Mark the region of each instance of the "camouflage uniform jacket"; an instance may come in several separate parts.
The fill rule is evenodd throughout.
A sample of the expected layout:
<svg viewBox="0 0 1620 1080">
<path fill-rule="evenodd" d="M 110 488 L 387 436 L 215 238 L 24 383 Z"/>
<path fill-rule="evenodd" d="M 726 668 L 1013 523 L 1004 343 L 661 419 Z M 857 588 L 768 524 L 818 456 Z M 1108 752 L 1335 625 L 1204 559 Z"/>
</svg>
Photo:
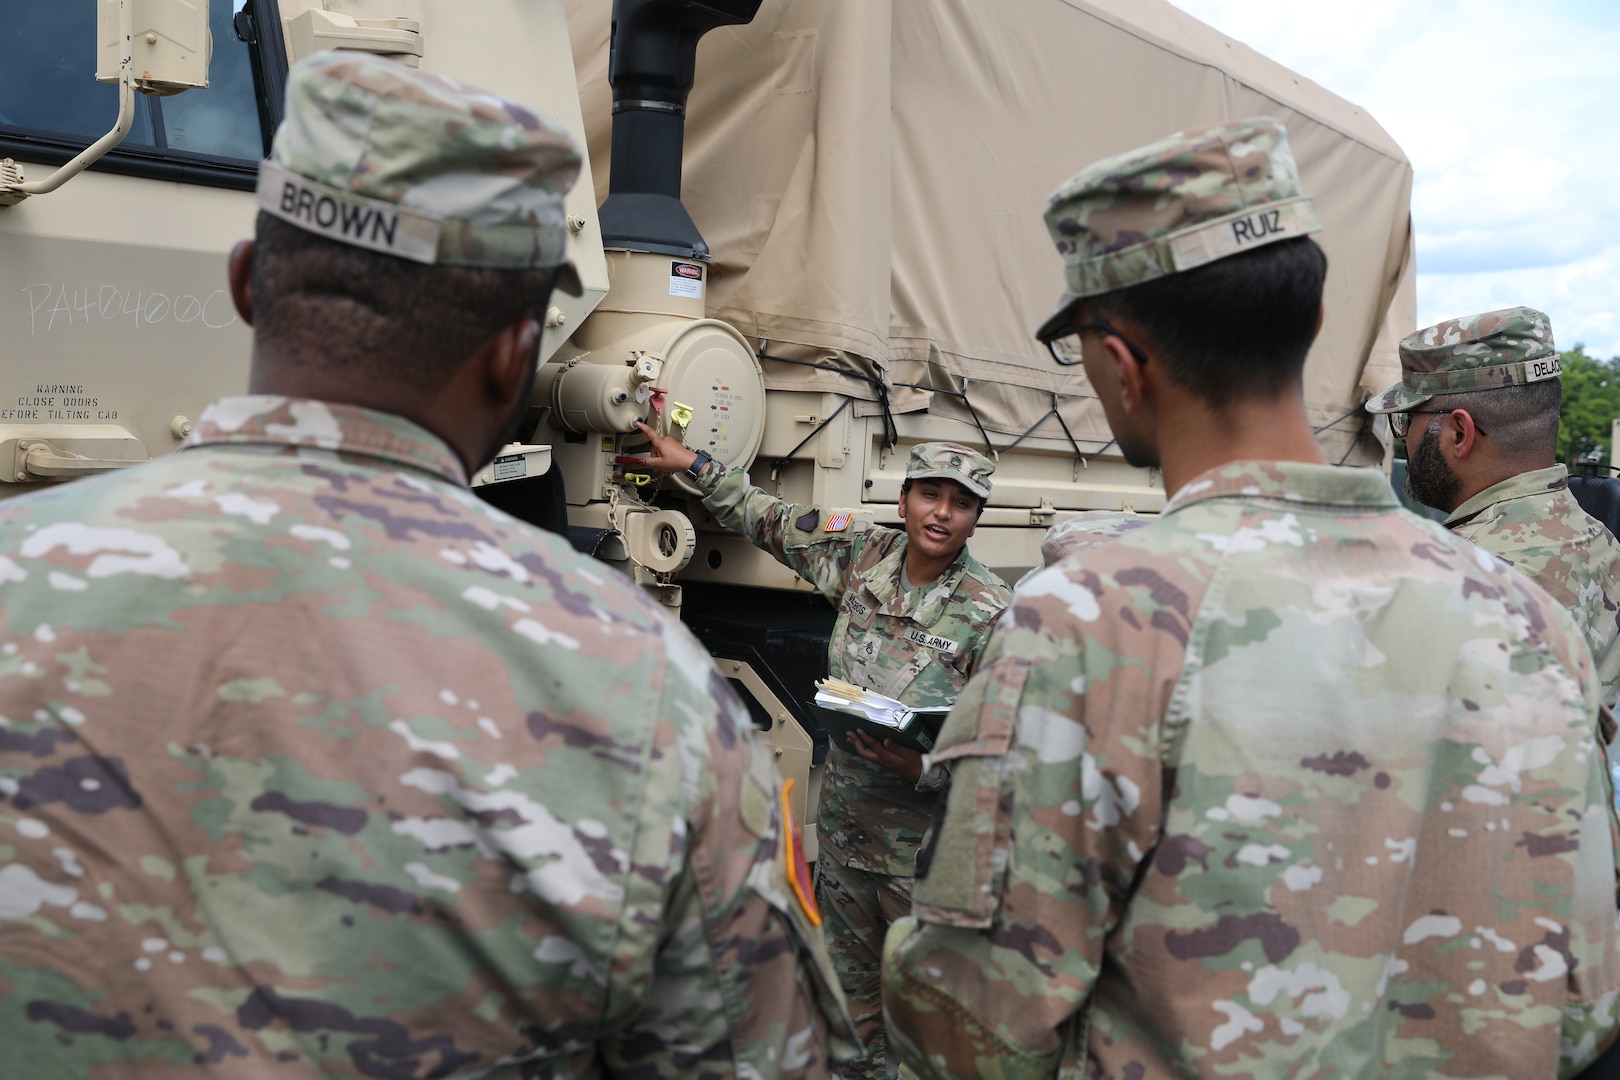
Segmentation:
<svg viewBox="0 0 1620 1080">
<path fill-rule="evenodd" d="M 313 401 L 253 396 L 215 403 L 181 453 L 135 469 L 70 484 L 0 505 L 0 905 L 0 1072 L 10 1076 L 457 1077 L 826 1075 L 828 1030 L 842 1028 L 840 999 L 819 938 L 788 894 L 777 780 L 739 702 L 693 638 L 615 573 L 476 500 L 446 444 L 402 418 Z"/>
<path fill-rule="evenodd" d="M 947 721 L 938 755 L 954 766 L 939 825 L 920 859 L 912 918 L 891 928 L 884 962 L 890 1042 L 921 1075 L 1022 1077 L 1339 1076 L 1554 1077 L 1591 1058 L 1614 1026 L 1620 957 L 1616 933 L 1615 821 L 1592 668 L 1571 619 L 1525 576 L 1401 508 L 1378 471 L 1250 461 L 1210 471 L 1180 490 L 1157 522 L 1064 561 L 1028 583 L 999 622 L 982 666 Z"/>
<path fill-rule="evenodd" d="M 1598 673 L 1604 704 L 1612 706 L 1620 695 L 1620 543 L 1603 523 L 1585 513 L 1569 490 L 1567 469 L 1561 464 L 1521 474 L 1475 494 L 1446 519 L 1445 527 L 1514 565 L 1568 609 L 1585 634 Z"/>
<path fill-rule="evenodd" d="M 908 539 L 902 530 L 862 524 L 815 506 L 790 504 L 750 485 L 746 472 L 711 466 L 703 478 L 704 503 L 724 525 L 742 534 L 811 583 L 838 611 L 829 646 L 829 674 L 919 707 L 953 703 L 973 672 L 995 618 L 1010 599 L 1006 584 L 964 550 L 935 583 L 911 591 L 901 585 Z M 865 871 L 900 876 L 912 875 L 917 847 L 931 817 L 938 792 L 910 782 L 835 746 L 830 752 L 818 814 L 818 833 L 823 850 L 842 864 Z"/>
</svg>

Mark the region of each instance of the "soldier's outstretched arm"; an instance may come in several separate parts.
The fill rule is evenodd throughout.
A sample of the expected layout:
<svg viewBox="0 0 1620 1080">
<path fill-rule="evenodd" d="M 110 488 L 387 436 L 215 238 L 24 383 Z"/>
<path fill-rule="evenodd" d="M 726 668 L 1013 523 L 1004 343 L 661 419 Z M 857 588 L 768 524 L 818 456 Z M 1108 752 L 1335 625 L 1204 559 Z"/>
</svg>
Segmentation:
<svg viewBox="0 0 1620 1080">
<path fill-rule="evenodd" d="M 739 533 L 797 573 L 835 604 L 841 597 L 843 578 L 860 545 L 861 532 L 847 512 L 841 515 L 815 505 L 788 503 L 752 485 L 746 472 L 711 463 L 696 481 L 706 507 L 726 528 Z M 684 472 L 696 460 L 696 454 L 677 440 L 661 435 L 645 425 L 637 425 L 652 442 L 651 455 L 640 463 L 659 473 Z"/>
<path fill-rule="evenodd" d="M 920 1076 L 1025 1078 L 1051 1076 L 1077 1032 L 1076 1018 L 1095 985 L 1107 936 L 1118 920 L 1144 852 L 1151 852 L 1158 829 L 1161 779 L 1153 741 L 1122 717 L 1087 713 L 1086 681 L 1108 675 L 1088 668 L 1079 641 L 1059 641 L 1038 629 L 1039 619 L 1020 620 L 1015 612 L 993 635 L 984 662 L 948 718 L 935 759 L 949 763 L 952 776 L 919 861 L 912 916 L 892 925 L 884 950 L 885 1007 L 890 1045 Z"/>
<path fill-rule="evenodd" d="M 677 642 L 669 675 L 661 734 L 642 793 L 643 848 L 633 853 L 631 878 L 659 886 L 650 894 L 659 909 L 625 921 L 609 983 L 609 1027 L 599 1045 L 603 1060 L 614 1072 L 649 1076 L 824 1077 L 836 1061 L 853 1056 L 859 1048 L 818 927 L 812 922 L 813 896 L 800 849 L 791 841 L 779 775 L 735 693 L 683 628 L 672 626 Z"/>
</svg>

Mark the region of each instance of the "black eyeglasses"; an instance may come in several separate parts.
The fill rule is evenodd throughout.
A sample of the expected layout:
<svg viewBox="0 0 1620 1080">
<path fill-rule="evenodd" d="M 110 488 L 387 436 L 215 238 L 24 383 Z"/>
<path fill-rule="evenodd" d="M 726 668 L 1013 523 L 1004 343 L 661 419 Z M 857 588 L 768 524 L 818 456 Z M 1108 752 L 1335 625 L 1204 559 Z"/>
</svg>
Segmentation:
<svg viewBox="0 0 1620 1080">
<path fill-rule="evenodd" d="M 1119 338 L 1138 363 L 1146 364 L 1149 358 L 1131 341 L 1105 321 L 1096 320 L 1071 328 L 1043 342 L 1056 362 L 1064 366 L 1072 366 L 1082 363 L 1082 348 L 1081 335 L 1090 330 L 1100 330 L 1106 334 Z"/>
<path fill-rule="evenodd" d="M 1444 415 L 1457 411 L 1456 409 L 1414 409 L 1389 414 L 1391 430 L 1395 438 L 1405 440 L 1407 434 L 1410 427 L 1410 418 L 1415 415 Z M 1489 437 L 1475 419 L 1474 424 L 1475 431 L 1482 437 Z"/>
</svg>

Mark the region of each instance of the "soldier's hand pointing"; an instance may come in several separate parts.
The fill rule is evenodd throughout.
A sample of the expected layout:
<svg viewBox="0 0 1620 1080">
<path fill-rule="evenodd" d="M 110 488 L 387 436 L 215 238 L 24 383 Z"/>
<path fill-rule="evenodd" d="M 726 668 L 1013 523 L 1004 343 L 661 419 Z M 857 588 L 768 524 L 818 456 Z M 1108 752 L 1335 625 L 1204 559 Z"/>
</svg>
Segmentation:
<svg viewBox="0 0 1620 1080">
<path fill-rule="evenodd" d="M 642 465 L 654 472 L 666 475 L 686 471 L 696 459 L 696 453 L 676 439 L 661 435 L 648 425 L 638 422 L 637 427 L 651 442 L 650 455 L 645 458 L 618 458 L 619 463 Z"/>
</svg>

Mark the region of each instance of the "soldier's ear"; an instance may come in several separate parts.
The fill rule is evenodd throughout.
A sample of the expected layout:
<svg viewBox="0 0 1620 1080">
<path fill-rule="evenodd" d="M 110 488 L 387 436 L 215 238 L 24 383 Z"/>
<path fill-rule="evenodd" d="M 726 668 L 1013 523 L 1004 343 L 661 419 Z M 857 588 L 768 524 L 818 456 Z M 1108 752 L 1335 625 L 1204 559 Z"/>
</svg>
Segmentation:
<svg viewBox="0 0 1620 1080">
<path fill-rule="evenodd" d="M 1121 406 L 1127 414 L 1134 413 L 1144 403 L 1147 375 L 1144 366 L 1120 338 L 1110 334 L 1105 337 L 1103 345 L 1112 361 L 1117 365 Z"/>
<path fill-rule="evenodd" d="M 1464 409 L 1457 409 L 1443 418 L 1442 433 L 1442 443 L 1451 450 L 1451 456 L 1460 461 L 1482 449 L 1481 434 L 1471 414 Z"/>
<path fill-rule="evenodd" d="M 241 240 L 234 246 L 228 257 L 228 279 L 231 296 L 237 312 L 248 326 L 253 326 L 254 310 L 251 282 L 255 240 Z"/>
<path fill-rule="evenodd" d="M 535 365 L 542 330 L 539 321 L 531 316 L 524 316 L 503 327 L 487 343 L 482 351 L 485 378 L 491 394 L 498 401 L 509 404 L 515 404 L 525 385 L 529 374 Z"/>
</svg>

